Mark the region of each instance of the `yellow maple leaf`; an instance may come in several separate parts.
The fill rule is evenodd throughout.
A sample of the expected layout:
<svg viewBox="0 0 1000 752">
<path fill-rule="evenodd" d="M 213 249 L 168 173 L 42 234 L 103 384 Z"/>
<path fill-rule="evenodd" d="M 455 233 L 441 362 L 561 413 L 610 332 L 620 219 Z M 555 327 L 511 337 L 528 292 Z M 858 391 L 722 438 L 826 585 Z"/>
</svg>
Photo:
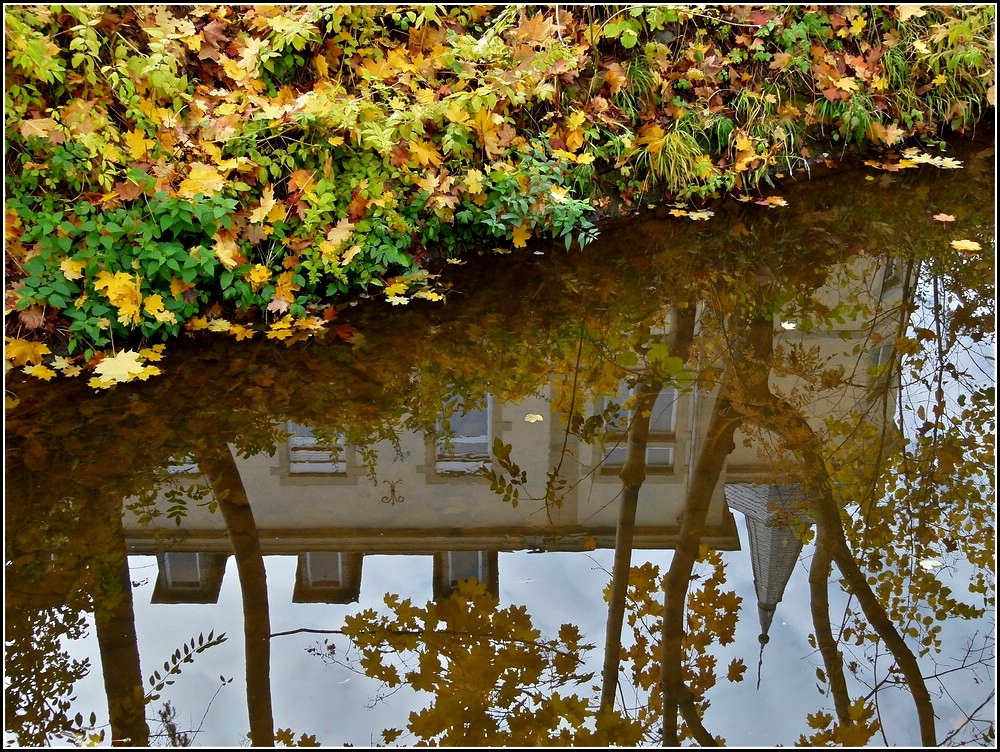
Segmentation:
<svg viewBox="0 0 1000 752">
<path fill-rule="evenodd" d="M 964 251 L 976 251 L 981 250 L 981 246 L 978 242 L 965 239 L 960 240 L 952 240 L 951 245 L 954 249 Z"/>
<path fill-rule="evenodd" d="M 192 331 L 207 329 L 209 325 L 206 316 L 195 316 L 188 320 L 188 321 L 185 325 L 185 329 Z"/>
<path fill-rule="evenodd" d="M 411 153 L 422 167 L 437 167 L 442 163 L 443 158 L 438 149 L 431 141 L 423 141 L 412 142 L 409 144 Z"/>
<path fill-rule="evenodd" d="M 105 357 L 95 368 L 96 376 L 90 380 L 89 384 L 93 387 L 100 388 L 107 388 L 119 383 L 124 383 L 138 379 L 145 380 L 152 375 L 157 375 L 161 373 L 159 367 L 147 365 L 140 353 L 129 350 L 125 350 L 112 357 Z"/>
<path fill-rule="evenodd" d="M 176 318 L 173 312 L 164 309 L 162 297 L 157 293 L 146 298 L 143 302 L 143 308 L 145 312 L 152 316 L 158 321 L 165 323 L 172 324 L 176 323 Z"/>
<path fill-rule="evenodd" d="M 255 333 L 254 329 L 238 324 L 233 324 L 229 330 L 229 334 L 237 339 L 237 341 L 242 341 L 248 339 L 252 339 Z"/>
<path fill-rule="evenodd" d="M 236 241 L 236 235 L 234 231 L 223 228 L 220 228 L 213 237 L 214 243 L 213 250 L 216 256 L 219 260 L 226 268 L 231 270 L 240 265 L 243 259 L 240 249 Z"/>
<path fill-rule="evenodd" d="M 407 286 L 405 282 L 396 282 L 385 287 L 384 291 L 387 297 L 395 296 L 403 294 L 406 290 Z"/>
<path fill-rule="evenodd" d="M 532 235 L 531 228 L 525 224 L 522 224 L 512 229 L 513 241 L 514 246 L 518 248 L 522 248 L 526 246 L 528 238 Z"/>
<path fill-rule="evenodd" d="M 439 301 L 444 299 L 444 295 L 430 290 L 424 289 L 415 293 L 413 297 L 435 301 Z"/>
<path fill-rule="evenodd" d="M 65 134 L 60 130 L 57 122 L 52 118 L 35 118 L 21 121 L 19 128 L 21 134 L 23 138 L 38 137 L 47 139 L 56 145 L 65 142 Z"/>
<path fill-rule="evenodd" d="M 466 174 L 464 178 L 464 183 L 470 194 L 479 194 L 484 192 L 483 180 L 484 176 L 480 170 L 476 169 L 470 169 Z"/>
<path fill-rule="evenodd" d="M 124 138 L 125 143 L 133 159 L 138 160 L 144 159 L 152 149 L 155 143 L 153 140 L 147 138 L 145 132 L 139 129 L 127 132 Z"/>
<path fill-rule="evenodd" d="M 451 100 L 444 112 L 445 117 L 451 122 L 458 124 L 465 124 L 469 122 L 470 118 L 468 113 L 456 98 Z"/>
<path fill-rule="evenodd" d="M 119 309 L 119 321 L 124 324 L 138 324 L 141 319 L 140 307 L 142 303 L 140 288 L 141 278 L 137 275 L 133 276 L 125 272 L 117 272 L 113 274 L 102 270 L 95 278 L 94 286 L 97 291 L 103 290 L 110 303 Z"/>
<path fill-rule="evenodd" d="M 177 192 L 180 197 L 192 198 L 200 194 L 211 197 L 225 186 L 225 179 L 215 166 L 197 162 L 192 164 L 189 174 L 182 182 Z"/>
<path fill-rule="evenodd" d="M 341 259 L 340 264 L 342 266 L 348 265 L 353 258 L 362 252 L 362 249 L 360 245 L 356 245 L 346 251 Z"/>
<path fill-rule="evenodd" d="M 82 271 L 86 265 L 86 261 L 77 261 L 67 258 L 60 261 L 60 268 L 67 280 L 72 280 L 79 279 L 83 277 Z"/>
<path fill-rule="evenodd" d="M 33 365 L 24 367 L 23 371 L 25 373 L 46 381 L 51 380 L 56 375 L 56 371 L 44 365 Z"/>
<path fill-rule="evenodd" d="M 355 225 L 345 218 L 339 221 L 336 226 L 329 229 L 324 240 L 318 244 L 322 254 L 323 259 L 331 263 L 335 261 L 337 252 L 342 245 L 349 239 L 353 233 Z"/>
<path fill-rule="evenodd" d="M 854 36 L 859 36 L 864 30 L 866 26 L 865 18 L 860 14 L 854 18 L 851 24 L 851 31 Z"/>
<path fill-rule="evenodd" d="M 271 270 L 262 265 L 258 264 L 253 266 L 244 277 L 249 281 L 254 292 L 258 291 L 271 280 Z"/>
<path fill-rule="evenodd" d="M 852 92 L 856 91 L 858 82 L 856 78 L 852 77 L 844 77 L 837 80 L 834 85 L 841 90 L 848 92 Z"/>
<path fill-rule="evenodd" d="M 274 198 L 274 193 L 273 186 L 269 185 L 264 188 L 259 206 L 250 213 L 249 219 L 252 224 L 260 224 L 270 217 L 268 216 L 276 206 L 276 202 Z"/>
<path fill-rule="evenodd" d="M 219 318 L 210 320 L 207 327 L 209 331 L 218 332 L 229 332 L 233 324 L 227 320 Z"/>
<path fill-rule="evenodd" d="M 663 141 L 665 134 L 662 128 L 657 123 L 651 123 L 642 127 L 638 133 L 639 137 L 635 142 L 637 146 L 645 146 L 650 153 L 655 155 L 661 151 L 663 147 Z"/>
<path fill-rule="evenodd" d="M 287 301 L 288 303 L 294 302 L 294 292 L 300 289 L 300 285 L 296 284 L 294 280 L 295 273 L 293 269 L 280 274 L 276 282 L 274 298 Z"/>
<path fill-rule="evenodd" d="M 483 107 L 476 114 L 472 122 L 472 126 L 488 156 L 498 156 L 501 152 L 498 132 L 503 120 L 502 116 Z"/>
<path fill-rule="evenodd" d="M 172 278 L 170 284 L 171 297 L 178 298 L 188 291 L 193 289 L 196 287 L 191 283 L 185 282 L 183 279 L 178 277 L 179 278 Z"/>
<path fill-rule="evenodd" d="M 158 344 L 151 347 L 140 349 L 139 352 L 140 356 L 149 361 L 158 361 L 162 360 L 164 350 L 166 346 L 163 344 Z"/>
</svg>

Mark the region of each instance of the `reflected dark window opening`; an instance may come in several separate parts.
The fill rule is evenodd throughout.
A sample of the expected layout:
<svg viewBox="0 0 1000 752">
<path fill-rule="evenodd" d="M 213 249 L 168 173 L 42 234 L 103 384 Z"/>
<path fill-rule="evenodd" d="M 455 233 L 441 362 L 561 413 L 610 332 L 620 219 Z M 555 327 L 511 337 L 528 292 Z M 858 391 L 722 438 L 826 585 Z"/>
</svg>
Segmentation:
<svg viewBox="0 0 1000 752">
<path fill-rule="evenodd" d="M 436 423 L 437 435 L 435 457 L 435 472 L 440 475 L 465 475 L 476 474 L 483 465 L 489 464 L 491 458 L 490 451 L 492 431 L 492 420 L 491 415 L 493 403 L 492 397 L 488 397 L 486 405 L 480 409 L 456 412 L 447 418 L 441 419 Z"/>
<path fill-rule="evenodd" d="M 676 420 L 678 395 L 674 387 L 663 387 L 654 404 L 650 417 L 645 459 L 646 463 L 646 472 L 652 474 L 673 474 L 675 464 Z M 625 409 L 631 396 L 629 386 L 623 382 L 614 401 L 622 406 L 622 419 L 617 426 L 605 433 L 605 453 L 603 462 L 600 470 L 601 474 L 618 474 L 624 465 L 627 449 L 627 433 L 632 415 L 625 416 Z"/>
<path fill-rule="evenodd" d="M 347 476 L 346 445 L 344 436 L 340 435 L 330 438 L 318 438 L 309 427 L 288 420 L 287 425 L 289 436 L 287 443 L 288 461 L 288 472 L 292 475 L 326 475 Z"/>
</svg>

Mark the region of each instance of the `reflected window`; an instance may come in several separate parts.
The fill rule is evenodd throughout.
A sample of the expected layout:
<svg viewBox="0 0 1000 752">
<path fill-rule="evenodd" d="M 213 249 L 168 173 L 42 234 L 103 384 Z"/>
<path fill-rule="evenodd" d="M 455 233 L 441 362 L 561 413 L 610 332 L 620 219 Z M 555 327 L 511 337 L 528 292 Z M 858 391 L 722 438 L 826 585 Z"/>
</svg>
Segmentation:
<svg viewBox="0 0 1000 752">
<path fill-rule="evenodd" d="M 435 472 L 444 475 L 460 475 L 477 473 L 482 466 L 490 462 L 490 451 L 492 430 L 491 417 L 492 398 L 488 398 L 486 406 L 481 409 L 464 411 L 460 409 L 447 418 L 437 421 L 437 432 L 435 466 Z"/>
<path fill-rule="evenodd" d="M 449 587 L 454 587 L 458 581 L 473 578 L 482 583 L 488 582 L 486 553 L 482 551 L 450 551 L 445 553 L 445 579 Z"/>
<path fill-rule="evenodd" d="M 343 556 L 338 552 L 309 552 L 304 555 L 304 581 L 310 587 L 335 588 L 343 585 L 344 575 Z"/>
<path fill-rule="evenodd" d="M 433 591 L 435 600 L 448 598 L 452 594 L 459 580 L 473 579 L 487 587 L 487 591 L 497 597 L 499 590 L 499 572 L 498 551 L 448 551 L 434 553 Z"/>
<path fill-rule="evenodd" d="M 164 554 L 162 569 L 166 587 L 173 589 L 198 589 L 204 586 L 204 581 L 201 558 L 199 553 L 187 552 L 172 552 Z"/>
<path fill-rule="evenodd" d="M 343 476 L 347 475 L 346 452 L 346 444 L 343 435 L 321 438 L 314 435 L 309 427 L 288 420 L 287 427 L 289 437 L 287 442 L 288 462 L 288 472 L 292 475 L 334 475 Z"/>
<path fill-rule="evenodd" d="M 663 387 L 654 404 L 649 421 L 649 430 L 646 449 L 646 472 L 664 474 L 674 472 L 676 429 L 677 393 L 673 387 Z M 602 474 L 618 474 L 624 465 L 627 449 L 627 434 L 630 417 L 626 408 L 631 395 L 628 385 L 623 382 L 614 401 L 623 407 L 619 412 L 621 419 L 618 424 L 605 433 L 605 458 L 600 470 Z"/>
<path fill-rule="evenodd" d="M 314 551 L 299 554 L 292 600 L 297 603 L 349 603 L 359 601 L 362 567 L 364 554 L 358 552 Z"/>
</svg>

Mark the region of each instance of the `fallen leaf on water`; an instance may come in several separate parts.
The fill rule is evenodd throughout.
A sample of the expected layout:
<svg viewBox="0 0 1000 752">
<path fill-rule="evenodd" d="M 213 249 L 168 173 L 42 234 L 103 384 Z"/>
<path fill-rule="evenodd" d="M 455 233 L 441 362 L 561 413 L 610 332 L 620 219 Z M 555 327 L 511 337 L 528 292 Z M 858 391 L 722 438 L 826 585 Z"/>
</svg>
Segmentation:
<svg viewBox="0 0 1000 752">
<path fill-rule="evenodd" d="M 89 381 L 90 386 L 98 388 L 107 388 L 119 383 L 125 383 L 136 379 L 145 380 L 152 375 L 157 375 L 161 373 L 160 369 L 155 366 L 147 365 L 142 355 L 138 352 L 126 350 L 111 357 L 105 357 L 95 368 L 96 376 Z"/>
<path fill-rule="evenodd" d="M 974 251 L 981 250 L 981 246 L 978 242 L 964 239 L 960 240 L 955 240 L 951 241 L 951 246 L 957 250 L 968 251 Z"/>
</svg>

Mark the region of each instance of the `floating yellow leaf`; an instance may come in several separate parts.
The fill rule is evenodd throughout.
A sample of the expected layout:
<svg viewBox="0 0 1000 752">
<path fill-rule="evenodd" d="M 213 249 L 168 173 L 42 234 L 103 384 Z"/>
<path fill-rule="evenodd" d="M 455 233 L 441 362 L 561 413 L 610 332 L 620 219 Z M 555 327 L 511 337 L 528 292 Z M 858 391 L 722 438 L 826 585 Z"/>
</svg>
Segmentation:
<svg viewBox="0 0 1000 752">
<path fill-rule="evenodd" d="M 158 344 L 148 348 L 139 349 L 139 354 L 145 359 L 151 361 L 158 361 L 162 360 L 164 350 L 166 346 L 163 344 Z"/>
<path fill-rule="evenodd" d="M 385 294 L 388 296 L 394 296 L 403 294 L 406 290 L 407 286 L 405 282 L 397 282 L 385 287 Z"/>
<path fill-rule="evenodd" d="M 955 240 L 951 241 L 951 246 L 957 250 L 966 251 L 976 251 L 981 250 L 981 246 L 978 242 L 964 239 L 960 240 Z"/>
<path fill-rule="evenodd" d="M 32 366 L 27 366 L 23 369 L 24 373 L 34 376 L 37 378 L 47 381 L 52 379 L 56 375 L 56 371 L 44 365 L 30 365 Z"/>
<path fill-rule="evenodd" d="M 253 338 L 255 331 L 248 327 L 233 323 L 229 330 L 229 334 L 234 337 L 239 341 Z"/>
<path fill-rule="evenodd" d="M 149 376 L 161 373 L 159 368 L 145 364 L 142 354 L 129 350 L 125 350 L 112 357 L 105 357 L 95 368 L 97 376 L 91 379 L 89 383 L 92 387 L 101 388 L 107 388 L 119 383 L 124 383 L 137 379 L 146 380 Z"/>
<path fill-rule="evenodd" d="M 429 290 L 421 290 L 416 292 L 413 297 L 425 299 L 433 301 L 439 301 L 445 299 L 442 294 Z"/>
</svg>

